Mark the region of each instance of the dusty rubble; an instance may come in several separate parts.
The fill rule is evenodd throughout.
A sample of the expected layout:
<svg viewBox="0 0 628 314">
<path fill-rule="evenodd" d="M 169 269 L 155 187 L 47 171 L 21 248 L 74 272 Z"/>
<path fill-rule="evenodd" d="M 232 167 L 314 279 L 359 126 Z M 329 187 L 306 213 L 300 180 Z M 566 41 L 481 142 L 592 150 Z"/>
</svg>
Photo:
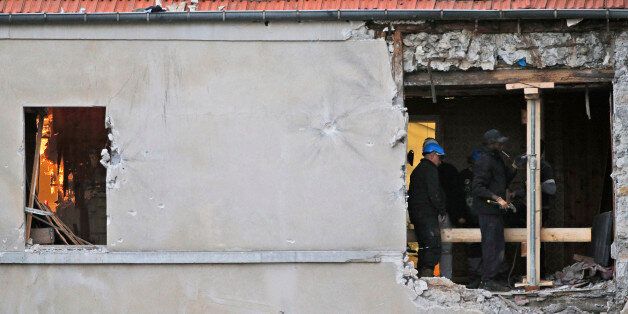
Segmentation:
<svg viewBox="0 0 628 314">
<path fill-rule="evenodd" d="M 595 284 L 591 283 L 585 286 L 575 287 L 567 285 L 551 288 L 546 288 L 536 291 L 526 292 L 522 289 L 504 293 L 494 293 L 480 289 L 470 289 L 454 283 L 449 279 L 440 277 L 426 278 L 417 278 L 417 272 L 411 262 L 405 261 L 402 283 L 408 287 L 410 295 L 417 308 L 434 313 L 466 312 L 485 313 L 579 313 L 602 312 L 617 313 L 621 311 L 627 301 L 625 294 L 617 293 L 618 289 L 616 284 L 612 281 L 602 281 Z M 585 267 L 585 271 L 591 270 Z"/>
<path fill-rule="evenodd" d="M 518 305 L 502 296 L 480 289 L 468 289 L 465 287 L 454 283 L 449 279 L 440 277 L 426 278 L 417 278 L 417 273 L 412 263 L 407 261 L 404 264 L 404 273 L 401 280 L 410 290 L 410 295 L 417 308 L 433 313 L 449 313 L 453 311 L 462 312 L 491 313 L 543 313 L 539 310 L 532 310 Z"/>
<path fill-rule="evenodd" d="M 592 258 L 582 257 L 575 263 L 566 267 L 562 270 L 557 272 L 550 278 L 556 286 L 568 285 L 573 286 L 583 286 L 589 283 L 601 280 L 609 280 L 613 278 L 613 269 L 611 268 L 604 267 L 594 262 Z"/>
</svg>

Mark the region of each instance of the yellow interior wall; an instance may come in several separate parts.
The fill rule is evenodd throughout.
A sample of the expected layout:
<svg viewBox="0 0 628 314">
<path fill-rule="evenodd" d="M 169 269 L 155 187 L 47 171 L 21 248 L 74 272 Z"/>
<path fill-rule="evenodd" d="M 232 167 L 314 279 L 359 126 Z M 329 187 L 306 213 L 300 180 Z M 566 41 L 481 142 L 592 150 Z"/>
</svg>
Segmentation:
<svg viewBox="0 0 628 314">
<path fill-rule="evenodd" d="M 417 166 L 420 161 L 422 157 L 422 145 L 425 139 L 429 137 L 436 138 L 436 122 L 409 122 L 408 127 L 408 139 L 407 152 L 413 149 L 414 153 L 414 165 L 406 164 L 406 187 L 409 187 L 410 176 L 415 167 Z"/>
<path fill-rule="evenodd" d="M 410 176 L 415 167 L 418 165 L 422 157 L 422 146 L 425 139 L 429 137 L 436 138 L 436 122 L 409 122 L 408 126 L 407 151 L 414 150 L 414 159 L 413 166 L 406 162 L 406 187 L 409 187 Z M 418 264 L 418 257 L 416 253 L 414 254 L 408 254 L 409 259 L 416 265 Z M 409 242 L 408 244 L 412 250 L 418 250 L 418 242 Z M 440 275 L 439 265 L 436 265 L 434 273 L 435 277 Z M 409 232 L 414 232 L 410 223 L 408 218 L 408 226 Z"/>
</svg>

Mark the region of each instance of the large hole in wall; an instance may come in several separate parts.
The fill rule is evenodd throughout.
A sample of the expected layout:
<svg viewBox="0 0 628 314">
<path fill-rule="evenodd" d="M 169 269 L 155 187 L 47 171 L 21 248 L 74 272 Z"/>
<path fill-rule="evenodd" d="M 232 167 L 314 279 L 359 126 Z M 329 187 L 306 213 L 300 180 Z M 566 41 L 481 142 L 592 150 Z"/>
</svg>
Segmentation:
<svg viewBox="0 0 628 314">
<path fill-rule="evenodd" d="M 542 136 L 545 148 L 545 159 L 553 167 L 557 188 L 556 196 L 552 197 L 543 215 L 543 228 L 591 228 L 595 218 L 602 213 L 612 211 L 613 197 L 611 174 L 610 88 L 590 89 L 589 94 L 589 113 L 586 105 L 585 88 L 564 88 L 543 92 Z M 494 127 L 510 138 L 504 150 L 512 157 L 526 152 L 525 100 L 522 93 L 504 92 L 495 95 L 477 96 L 447 95 L 441 92 L 435 105 L 431 98 L 411 97 L 405 101 L 411 121 L 438 120 L 438 126 L 435 136 L 448 153 L 445 160 L 460 172 L 470 166 L 468 160 L 474 148 L 480 147 L 483 133 Z M 554 242 L 542 244 L 541 257 L 541 277 L 546 278 L 574 262 L 574 254 L 592 257 L 596 254 L 591 243 L 567 243 Z M 478 256 L 479 245 L 453 243 L 453 282 L 468 284 L 472 277 L 468 257 Z M 500 280 L 520 283 L 526 272 L 526 258 L 521 256 L 521 243 L 507 243 L 504 265 Z M 525 210 L 504 216 L 507 228 L 525 228 Z M 521 170 L 510 186 L 511 190 L 525 188 L 525 170 Z M 419 153 L 415 152 L 414 161 L 416 166 L 421 157 Z M 471 228 L 453 221 L 457 227 Z M 414 141 L 409 131 L 408 143 Z M 603 267 L 613 265 L 611 260 Z M 409 239 L 413 232 L 409 230 Z"/>
<path fill-rule="evenodd" d="M 108 146 L 107 131 L 104 124 L 105 118 L 105 107 L 100 107 L 25 107 L 24 111 L 25 131 L 25 197 L 28 244 L 106 244 L 106 168 L 99 163 L 101 151 Z M 32 223 L 28 229 L 28 221 Z"/>
</svg>

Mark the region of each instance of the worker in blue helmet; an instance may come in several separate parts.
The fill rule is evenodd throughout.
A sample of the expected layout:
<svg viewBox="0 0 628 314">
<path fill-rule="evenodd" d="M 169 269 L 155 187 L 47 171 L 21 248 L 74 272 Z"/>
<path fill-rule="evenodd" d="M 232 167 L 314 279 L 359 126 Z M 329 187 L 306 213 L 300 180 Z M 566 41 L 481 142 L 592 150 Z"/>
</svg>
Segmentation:
<svg viewBox="0 0 628 314">
<path fill-rule="evenodd" d="M 444 192 L 441 187 L 439 179 L 438 167 L 442 162 L 441 158 L 445 156 L 445 151 L 438 143 L 432 142 L 425 144 L 422 150 L 423 158 L 411 174 L 409 190 L 408 208 L 411 222 L 414 226 L 414 231 L 418 240 L 419 246 L 419 256 L 418 267 L 421 277 L 432 277 L 434 268 L 439 261 L 441 256 L 441 244 L 439 218 L 446 214 L 446 205 Z"/>
</svg>

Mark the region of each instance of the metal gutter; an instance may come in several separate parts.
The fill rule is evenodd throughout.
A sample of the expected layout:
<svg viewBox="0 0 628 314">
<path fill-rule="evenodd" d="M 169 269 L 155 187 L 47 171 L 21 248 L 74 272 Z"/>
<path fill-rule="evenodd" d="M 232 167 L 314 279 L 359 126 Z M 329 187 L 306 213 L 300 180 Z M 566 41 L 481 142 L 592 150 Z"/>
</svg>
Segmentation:
<svg viewBox="0 0 628 314">
<path fill-rule="evenodd" d="M 377 263 L 388 260 L 401 260 L 403 255 L 399 252 L 361 251 L 247 251 L 240 252 L 162 251 L 109 252 L 104 246 L 40 246 L 38 249 L 12 252 L 0 252 L 0 264 L 148 264 L 256 264 L 279 263 Z"/>
<path fill-rule="evenodd" d="M 502 20 L 525 19 L 574 19 L 578 18 L 593 19 L 628 19 L 628 9 L 559 9 L 555 10 L 541 9 L 522 9 L 520 10 L 337 10 L 293 11 L 215 11 L 199 12 L 129 13 L 36 13 L 0 14 L 0 24 L 72 23 L 94 23 L 139 22 L 171 23 L 176 22 L 214 22 L 237 21 L 333 21 L 339 20 L 358 21 L 368 21 L 372 20 L 385 21 L 440 20 Z"/>
</svg>

